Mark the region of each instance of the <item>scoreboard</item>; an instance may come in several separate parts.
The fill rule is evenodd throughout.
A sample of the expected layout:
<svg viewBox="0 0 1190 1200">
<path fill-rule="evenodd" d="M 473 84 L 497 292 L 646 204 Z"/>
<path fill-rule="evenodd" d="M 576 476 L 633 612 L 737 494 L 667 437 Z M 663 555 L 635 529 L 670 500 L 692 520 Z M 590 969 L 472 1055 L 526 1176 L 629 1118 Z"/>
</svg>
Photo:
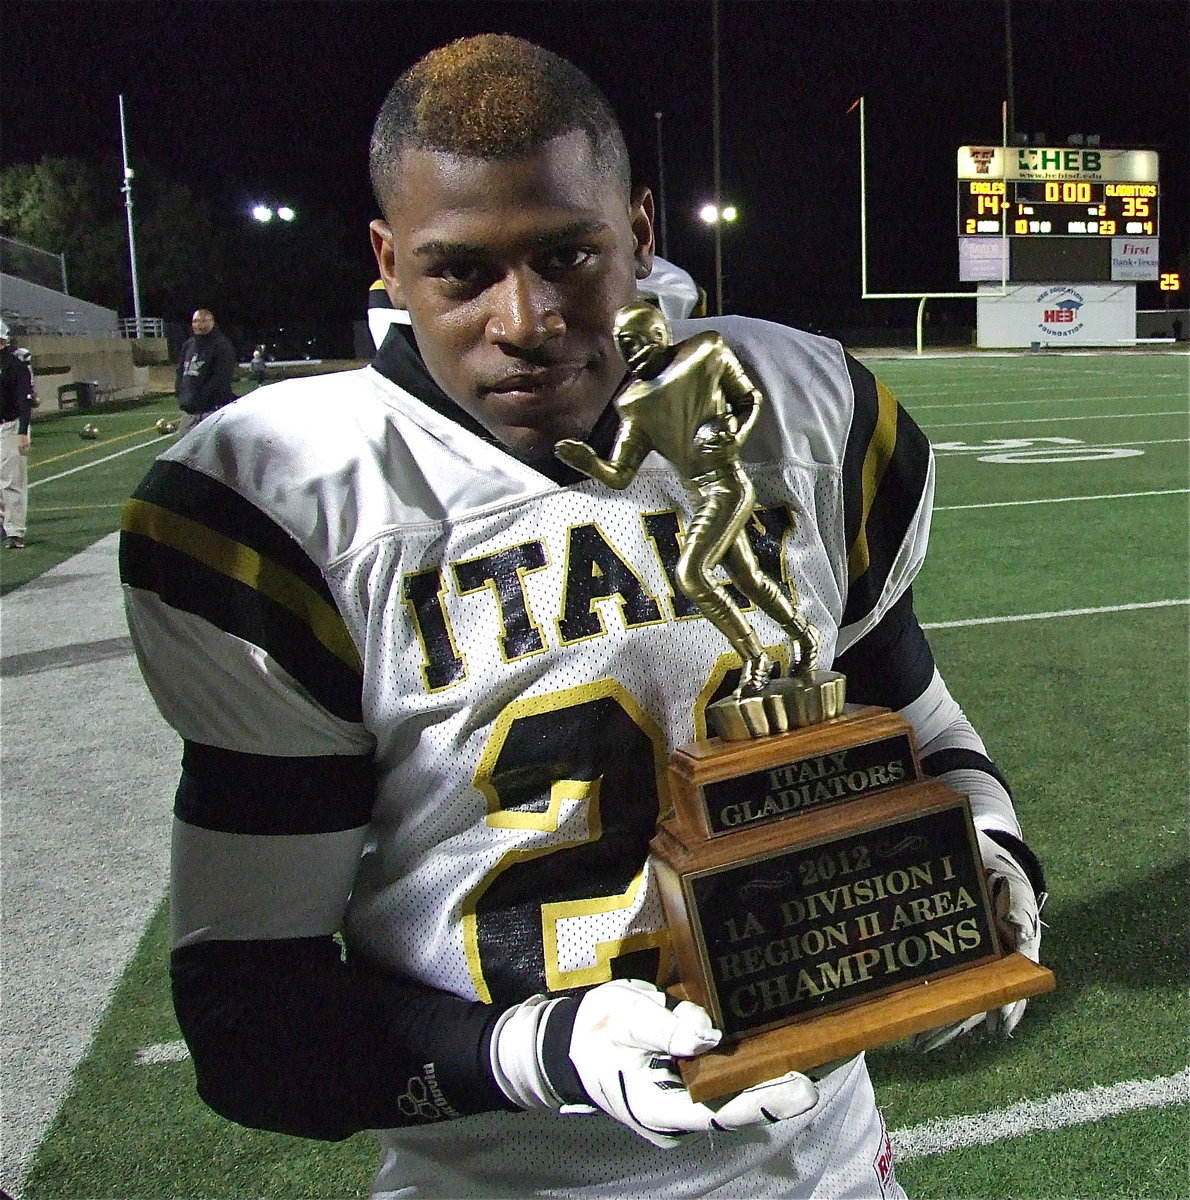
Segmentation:
<svg viewBox="0 0 1190 1200">
<path fill-rule="evenodd" d="M 1015 147 L 961 147 L 958 154 L 958 228 L 961 280 L 1000 280 L 1005 273 L 1010 281 L 1103 282 L 1157 278 L 1160 197 L 1157 153 L 1149 150 Z"/>
<path fill-rule="evenodd" d="M 1062 181 L 1009 182 L 1002 180 L 960 180 L 960 235 L 1001 234 L 1001 213 L 1005 214 L 1006 233 L 1017 237 L 1091 235 L 1102 236 L 1158 236 L 1159 193 L 1157 183 Z"/>
</svg>

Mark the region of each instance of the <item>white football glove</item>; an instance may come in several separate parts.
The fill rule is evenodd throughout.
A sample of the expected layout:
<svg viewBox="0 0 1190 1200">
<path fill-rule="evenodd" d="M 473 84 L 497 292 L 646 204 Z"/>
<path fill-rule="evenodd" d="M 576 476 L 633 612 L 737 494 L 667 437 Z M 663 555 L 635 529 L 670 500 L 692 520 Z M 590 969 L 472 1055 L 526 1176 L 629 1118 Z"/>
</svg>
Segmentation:
<svg viewBox="0 0 1190 1200">
<path fill-rule="evenodd" d="M 495 1078 L 508 1097 L 523 1107 L 548 1107 L 566 1113 L 605 1112 L 660 1148 L 673 1148 L 684 1133 L 734 1129 L 783 1120 L 804 1113 L 817 1102 L 817 1087 L 806 1076 L 793 1072 L 741 1092 L 716 1109 L 693 1101 L 674 1068 L 673 1057 L 691 1057 L 715 1047 L 721 1038 L 704 1009 L 686 1000 L 669 1009 L 665 993 L 643 980 L 615 980 L 591 989 L 579 998 L 535 996 L 507 1011 L 497 1022 L 491 1041 L 491 1061 Z"/>
<path fill-rule="evenodd" d="M 977 839 L 988 882 L 994 917 L 1005 951 L 1017 950 L 1035 962 L 1038 962 L 1042 925 L 1039 914 L 1046 897 L 1036 895 L 1027 875 L 1010 853 L 982 831 L 976 830 Z M 993 1011 L 972 1016 L 963 1021 L 914 1036 L 913 1043 L 916 1049 L 925 1052 L 935 1050 L 985 1023 L 992 1034 L 1007 1039 L 1021 1020 L 1027 1001 L 1022 999 Z"/>
</svg>

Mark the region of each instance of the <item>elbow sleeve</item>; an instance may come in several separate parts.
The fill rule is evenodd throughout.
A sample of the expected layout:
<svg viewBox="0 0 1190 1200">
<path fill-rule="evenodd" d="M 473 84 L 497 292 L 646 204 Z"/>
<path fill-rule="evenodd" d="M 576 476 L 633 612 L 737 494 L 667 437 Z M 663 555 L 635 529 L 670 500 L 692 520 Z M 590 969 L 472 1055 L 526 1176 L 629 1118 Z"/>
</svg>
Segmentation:
<svg viewBox="0 0 1190 1200">
<path fill-rule="evenodd" d="M 305 938 L 273 941 L 212 941 L 177 948 L 170 959 L 175 1012 L 192 1054 L 200 1097 L 221 1115 L 246 1126 L 322 1140 L 339 1140 L 361 1130 L 431 1122 L 509 1105 L 492 1078 L 487 1046 L 497 1009 L 387 976 L 365 964 L 344 961 L 338 944 L 331 938 Z"/>
</svg>

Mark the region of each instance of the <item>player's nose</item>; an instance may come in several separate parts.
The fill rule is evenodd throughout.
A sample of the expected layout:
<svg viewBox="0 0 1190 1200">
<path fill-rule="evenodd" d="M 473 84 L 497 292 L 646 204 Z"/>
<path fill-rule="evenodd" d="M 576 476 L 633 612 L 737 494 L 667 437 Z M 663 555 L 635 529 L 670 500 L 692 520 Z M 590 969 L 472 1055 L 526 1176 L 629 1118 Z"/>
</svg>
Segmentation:
<svg viewBox="0 0 1190 1200">
<path fill-rule="evenodd" d="M 535 349 L 566 332 L 566 324 L 555 289 L 533 271 L 524 270 L 511 272 L 489 291 L 491 306 L 486 325 L 487 338 L 492 343 L 525 350 Z"/>
</svg>

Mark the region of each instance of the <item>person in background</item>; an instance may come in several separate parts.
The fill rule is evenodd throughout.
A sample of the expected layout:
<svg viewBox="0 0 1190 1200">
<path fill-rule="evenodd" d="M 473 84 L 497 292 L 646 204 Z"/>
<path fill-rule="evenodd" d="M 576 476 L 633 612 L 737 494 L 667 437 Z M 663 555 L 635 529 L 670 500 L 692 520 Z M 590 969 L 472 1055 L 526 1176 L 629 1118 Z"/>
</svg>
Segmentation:
<svg viewBox="0 0 1190 1200">
<path fill-rule="evenodd" d="M 254 383 L 258 387 L 264 384 L 266 373 L 266 361 L 265 346 L 257 345 L 254 349 L 249 365 L 249 371 Z"/>
<path fill-rule="evenodd" d="M 31 406 L 34 410 L 40 406 L 40 400 L 32 368 L 32 355 L 29 349 L 22 347 L 15 347 L 14 353 L 18 359 L 28 367 L 30 372 L 30 392 Z"/>
<path fill-rule="evenodd" d="M 673 955 L 649 848 L 665 805 L 659 782 L 668 753 L 697 736 L 710 699 L 740 665 L 720 631 L 685 603 L 674 578 L 688 504 L 684 481 L 661 461 L 613 493 L 562 462 L 556 444 L 580 438 L 606 458 L 618 434 L 614 399 L 627 373 L 613 325 L 653 266 L 653 197 L 633 180 L 622 133 L 604 96 L 576 66 L 519 38 L 482 34 L 433 51 L 398 79 L 373 126 L 370 166 L 380 212 L 370 231 L 384 293 L 407 320 L 391 323 L 369 368 L 268 386 L 212 417 L 158 458 L 125 511 L 121 563 L 132 640 L 155 702 L 183 739 L 171 866 L 172 997 L 203 1099 L 240 1124 L 329 1141 L 380 1130 L 375 1197 L 903 1197 L 863 1054 L 812 1074 L 785 1073 L 712 1106 L 694 1102 L 673 1063 L 715 1047 L 721 1036 L 701 1006 L 668 998 Z M 941 677 L 912 606 L 912 581 L 924 558 L 935 481 L 929 442 L 882 384 L 834 340 L 736 316 L 674 322 L 675 341 L 716 330 L 765 399 L 744 450 L 757 493 L 756 555 L 797 588 L 798 605 L 819 633 L 821 659 L 847 674 L 855 702 L 898 709 L 915 730 L 923 769 L 969 795 L 984 865 L 1002 898 L 1010 943 L 1036 958 L 1041 877 L 1000 774 Z M 1005 1035 L 1021 1020 L 1022 1001 L 930 1036 L 933 1046 L 981 1023 Z M 756 629 L 766 647 L 782 642 L 781 625 L 757 610 Z"/>
<path fill-rule="evenodd" d="M 27 350 L 23 352 L 11 346 L 10 331 L 6 322 L 0 321 L 0 520 L 2 524 L 4 546 L 9 549 L 24 549 L 27 529 L 28 457 L 31 444 L 30 421 L 35 399 L 35 389 Z"/>
<path fill-rule="evenodd" d="M 208 308 L 198 308 L 193 315 L 191 325 L 193 336 L 184 343 L 177 370 L 176 393 L 179 405 L 184 415 L 180 424 L 180 432 L 184 433 L 205 418 L 235 399 L 232 384 L 236 363 L 235 351 L 231 342 L 216 326 L 214 315 Z"/>
</svg>

